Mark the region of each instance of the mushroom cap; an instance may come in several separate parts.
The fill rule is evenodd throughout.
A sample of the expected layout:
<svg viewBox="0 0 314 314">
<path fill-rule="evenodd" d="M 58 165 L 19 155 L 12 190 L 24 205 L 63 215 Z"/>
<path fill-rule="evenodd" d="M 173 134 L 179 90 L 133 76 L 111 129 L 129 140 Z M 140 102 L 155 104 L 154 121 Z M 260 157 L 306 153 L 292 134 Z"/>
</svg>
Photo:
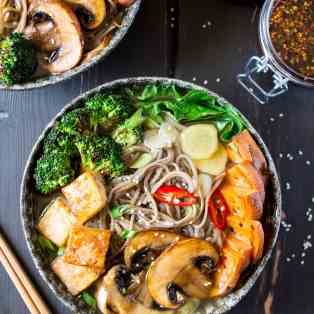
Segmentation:
<svg viewBox="0 0 314 314">
<path fill-rule="evenodd" d="M 118 279 L 117 281 L 117 277 L 122 270 L 126 267 L 122 265 L 116 265 L 110 269 L 108 273 L 102 278 L 97 287 L 96 294 L 96 298 L 98 295 L 97 304 L 104 308 L 102 297 L 105 297 L 107 301 L 107 304 L 115 313 L 122 314 L 175 314 L 170 311 L 159 311 L 152 309 L 147 308 L 140 304 L 134 301 L 131 297 L 122 295 L 117 285 Z M 99 293 L 102 288 L 103 292 L 106 291 L 106 293 Z"/>
<path fill-rule="evenodd" d="M 106 4 L 104 0 L 66 0 L 66 2 L 72 5 L 77 6 L 86 9 L 89 13 L 93 14 L 90 22 L 84 23 L 83 21 L 84 26 L 89 29 L 94 29 L 101 25 L 104 20 L 106 17 Z"/>
<path fill-rule="evenodd" d="M 143 231 L 136 234 L 129 242 L 126 247 L 124 251 L 124 259 L 127 267 L 132 268 L 132 265 L 137 254 L 145 249 L 156 250 L 162 250 L 177 241 L 181 240 L 185 238 L 183 236 L 170 231 L 162 230 L 146 230 L 148 231 Z"/>
<path fill-rule="evenodd" d="M 148 271 L 146 280 L 149 292 L 154 300 L 163 307 L 171 309 L 176 309 L 182 302 L 173 303 L 169 296 L 169 288 L 174 285 L 186 294 L 195 292 L 195 286 L 199 286 L 204 289 L 210 285 L 210 281 L 200 275 L 201 271 L 197 267 L 197 260 L 201 258 L 211 260 L 216 265 L 219 259 L 219 256 L 215 248 L 207 241 L 199 239 L 190 239 L 180 241 L 169 247 L 152 263 Z M 197 278 L 202 278 L 201 284 L 197 285 L 197 283 L 193 284 L 194 280 L 193 276 L 196 276 L 197 273 Z M 191 288 L 185 288 L 191 283 Z M 201 287 L 202 284 L 206 286 Z"/>
<path fill-rule="evenodd" d="M 72 68 L 78 64 L 81 59 L 83 52 L 83 37 L 80 24 L 76 16 L 68 5 L 64 2 L 60 0 L 39 0 L 32 2 L 30 10 L 32 17 L 37 13 L 43 13 L 49 17 L 53 21 L 60 45 L 53 53 L 56 52 L 56 56 L 51 62 L 42 64 L 43 67 L 51 73 L 55 73 L 55 74 L 64 72 Z M 50 40 L 49 36 L 45 37 L 47 38 L 41 38 L 46 41 Z"/>
</svg>

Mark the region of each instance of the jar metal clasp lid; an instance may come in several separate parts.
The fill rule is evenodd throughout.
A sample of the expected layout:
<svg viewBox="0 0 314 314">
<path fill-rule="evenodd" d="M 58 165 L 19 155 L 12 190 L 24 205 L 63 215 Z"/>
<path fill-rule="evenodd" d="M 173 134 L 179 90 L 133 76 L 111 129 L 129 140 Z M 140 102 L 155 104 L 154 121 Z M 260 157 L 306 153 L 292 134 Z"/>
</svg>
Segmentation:
<svg viewBox="0 0 314 314">
<path fill-rule="evenodd" d="M 264 104 L 268 102 L 270 97 L 272 98 L 282 94 L 288 91 L 288 79 L 284 77 L 277 71 L 273 68 L 266 56 L 261 57 L 253 56 L 246 65 L 245 72 L 237 76 L 238 82 L 252 95 L 259 103 Z M 267 73 L 269 70 L 272 74 L 273 85 L 268 91 L 263 87 L 254 79 L 253 74 L 257 75 L 263 73 Z"/>
</svg>

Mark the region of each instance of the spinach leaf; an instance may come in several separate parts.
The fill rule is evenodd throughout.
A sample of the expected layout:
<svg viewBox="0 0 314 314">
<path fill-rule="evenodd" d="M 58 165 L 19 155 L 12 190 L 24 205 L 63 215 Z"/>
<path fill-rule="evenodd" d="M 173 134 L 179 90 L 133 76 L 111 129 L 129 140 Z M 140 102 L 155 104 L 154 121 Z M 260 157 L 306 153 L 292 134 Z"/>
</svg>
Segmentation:
<svg viewBox="0 0 314 314">
<path fill-rule="evenodd" d="M 38 235 L 37 238 L 37 242 L 40 249 L 50 257 L 56 257 L 58 254 L 58 248 L 53 242 L 41 235 Z"/>
<path fill-rule="evenodd" d="M 178 92 L 174 85 L 148 85 L 141 91 L 132 91 L 132 98 L 136 100 L 136 106 L 142 108 L 145 115 L 152 121 L 159 124 L 163 122 L 163 113 L 167 112 L 173 116 L 178 122 L 194 122 L 208 120 L 213 122 L 216 126 L 219 132 L 220 140 L 224 142 L 229 141 L 232 137 L 246 128 L 246 124 L 235 109 L 226 103 L 222 103 L 217 97 L 209 95 L 206 91 L 198 90 L 191 90 L 186 93 Z"/>
</svg>

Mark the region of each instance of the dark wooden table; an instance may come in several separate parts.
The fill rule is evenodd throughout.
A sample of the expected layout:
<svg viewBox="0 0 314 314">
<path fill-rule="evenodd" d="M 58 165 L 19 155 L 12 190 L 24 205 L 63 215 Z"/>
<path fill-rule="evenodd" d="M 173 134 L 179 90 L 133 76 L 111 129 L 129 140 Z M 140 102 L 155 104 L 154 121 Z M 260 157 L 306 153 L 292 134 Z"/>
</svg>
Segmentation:
<svg viewBox="0 0 314 314">
<path fill-rule="evenodd" d="M 285 215 L 285 224 L 281 230 L 278 243 L 272 259 L 255 286 L 244 300 L 231 312 L 240 314 L 302 314 L 314 314 L 313 284 L 314 280 L 314 256 L 311 249 L 312 217 L 309 208 L 314 207 L 314 178 L 313 174 L 314 160 L 313 144 L 314 132 L 314 91 L 290 85 L 289 92 L 266 105 L 260 105 L 241 88 L 236 81 L 236 77 L 250 56 L 260 53 L 258 46 L 257 31 L 258 8 L 249 1 L 213 0 L 189 1 L 185 0 L 169 1 L 163 0 L 153 1 L 145 0 L 142 9 L 126 38 L 109 58 L 87 72 L 61 84 L 42 89 L 23 92 L 0 92 L 0 99 L 0 143 L 0 225 L 38 288 L 56 314 L 70 313 L 54 296 L 35 270 L 34 265 L 27 249 L 21 227 L 19 212 L 19 191 L 21 178 L 25 162 L 34 142 L 46 124 L 67 102 L 79 94 L 104 82 L 123 77 L 148 75 L 153 76 L 172 76 L 189 81 L 194 81 L 224 96 L 237 106 L 251 120 L 266 142 L 276 161 L 281 176 L 283 192 L 283 208 Z M 0 267 L 0 314 L 25 314 L 27 310 L 5 272 Z"/>
</svg>

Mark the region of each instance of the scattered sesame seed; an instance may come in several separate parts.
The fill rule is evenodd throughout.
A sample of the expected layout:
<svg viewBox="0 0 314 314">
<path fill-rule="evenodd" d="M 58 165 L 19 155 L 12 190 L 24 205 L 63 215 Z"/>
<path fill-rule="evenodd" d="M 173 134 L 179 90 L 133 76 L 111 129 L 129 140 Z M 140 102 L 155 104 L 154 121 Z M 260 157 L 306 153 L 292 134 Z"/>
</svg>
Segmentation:
<svg viewBox="0 0 314 314">
<path fill-rule="evenodd" d="M 174 24 L 172 22 L 170 25 L 171 28 L 174 28 Z"/>
<path fill-rule="evenodd" d="M 312 201 L 314 204 L 314 197 L 312 197 Z"/>
<path fill-rule="evenodd" d="M 305 251 L 312 247 L 312 243 L 309 241 L 304 241 L 303 244 L 304 251 Z"/>
<path fill-rule="evenodd" d="M 170 10 L 172 12 L 176 11 L 175 10 L 174 7 L 171 7 Z"/>
<path fill-rule="evenodd" d="M 292 261 L 291 260 L 291 258 L 287 257 L 286 260 L 288 262 Z"/>
<path fill-rule="evenodd" d="M 203 24 L 202 27 L 203 28 L 205 29 L 207 27 L 206 24 Z"/>
<path fill-rule="evenodd" d="M 222 80 L 218 77 L 217 79 L 216 79 L 217 84 L 218 83 Z"/>
<path fill-rule="evenodd" d="M 300 264 L 303 265 L 304 265 L 304 260 L 301 260 Z"/>
<path fill-rule="evenodd" d="M 204 80 L 203 84 L 206 85 L 208 84 L 208 81 L 206 80 Z"/>
<path fill-rule="evenodd" d="M 1 119 L 5 119 L 9 118 L 9 113 L 7 112 L 0 111 L 0 121 Z"/>
<path fill-rule="evenodd" d="M 270 121 L 273 122 L 276 120 L 272 117 L 270 117 Z"/>
<path fill-rule="evenodd" d="M 298 153 L 301 157 L 303 155 L 303 151 L 301 150 L 299 150 Z"/>
<path fill-rule="evenodd" d="M 310 233 L 307 237 L 308 240 L 312 238 L 311 234 Z"/>
<path fill-rule="evenodd" d="M 311 161 L 307 160 L 306 163 L 307 165 L 311 165 Z"/>
<path fill-rule="evenodd" d="M 297 256 L 294 254 L 292 254 L 291 257 L 294 258 Z"/>
<path fill-rule="evenodd" d="M 175 17 L 171 17 L 171 20 L 174 21 L 175 21 Z"/>
<path fill-rule="evenodd" d="M 279 113 L 279 117 L 281 118 L 285 115 L 283 113 Z"/>
<path fill-rule="evenodd" d="M 213 24 L 211 23 L 213 22 L 209 21 L 207 22 L 208 26 L 211 26 Z"/>
<path fill-rule="evenodd" d="M 192 80 L 195 81 L 196 81 L 196 77 L 193 77 Z"/>
<path fill-rule="evenodd" d="M 301 257 L 305 257 L 306 255 L 306 253 L 304 252 L 302 252 Z"/>
<path fill-rule="evenodd" d="M 286 190 L 290 190 L 291 188 L 291 184 L 288 182 L 286 182 Z"/>
<path fill-rule="evenodd" d="M 281 152 L 279 155 L 280 158 L 283 158 L 283 154 Z"/>
</svg>

